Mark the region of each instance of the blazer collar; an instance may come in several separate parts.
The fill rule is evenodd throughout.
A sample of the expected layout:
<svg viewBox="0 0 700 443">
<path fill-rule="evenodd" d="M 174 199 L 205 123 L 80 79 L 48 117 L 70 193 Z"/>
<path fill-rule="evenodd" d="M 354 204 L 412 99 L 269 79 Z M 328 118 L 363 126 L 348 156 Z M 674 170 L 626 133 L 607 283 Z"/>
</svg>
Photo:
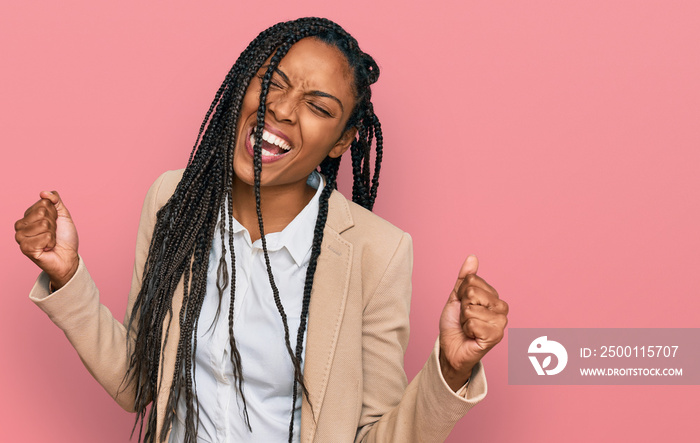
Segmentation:
<svg viewBox="0 0 700 443">
<path fill-rule="evenodd" d="M 326 226 L 339 234 L 354 226 L 354 222 L 352 218 L 348 201 L 341 193 L 334 189 L 329 199 L 329 205 L 328 216 Z"/>
</svg>

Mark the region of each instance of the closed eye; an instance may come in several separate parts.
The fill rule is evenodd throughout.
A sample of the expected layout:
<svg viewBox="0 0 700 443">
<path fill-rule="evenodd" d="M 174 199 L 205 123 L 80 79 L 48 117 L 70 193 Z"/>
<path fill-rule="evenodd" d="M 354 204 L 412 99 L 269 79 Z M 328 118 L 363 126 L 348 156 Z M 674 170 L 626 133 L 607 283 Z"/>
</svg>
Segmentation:
<svg viewBox="0 0 700 443">
<path fill-rule="evenodd" d="M 313 103 L 309 103 L 309 106 L 317 113 L 327 117 L 333 117 L 333 115 L 327 110 Z"/>
</svg>

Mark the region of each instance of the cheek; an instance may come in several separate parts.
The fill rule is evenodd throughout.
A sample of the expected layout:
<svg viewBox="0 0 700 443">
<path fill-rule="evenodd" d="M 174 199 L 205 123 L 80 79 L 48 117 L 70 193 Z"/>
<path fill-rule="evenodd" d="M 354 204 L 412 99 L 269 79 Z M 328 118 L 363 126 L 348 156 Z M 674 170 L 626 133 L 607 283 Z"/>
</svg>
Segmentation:
<svg viewBox="0 0 700 443">
<path fill-rule="evenodd" d="M 324 118 L 318 115 L 305 104 L 300 104 L 301 111 L 299 121 L 303 128 L 308 134 L 308 138 L 313 138 L 316 143 L 324 143 L 329 146 L 333 142 L 337 141 L 342 131 L 339 120 L 331 118 Z"/>
<path fill-rule="evenodd" d="M 241 117 L 240 121 L 243 119 L 247 119 L 250 115 L 255 113 L 259 106 L 259 98 L 260 90 L 259 86 L 250 85 L 245 94 L 242 101 L 241 110 Z"/>
<path fill-rule="evenodd" d="M 330 125 L 323 121 L 316 118 L 311 118 L 304 120 L 301 130 L 304 145 L 313 149 L 313 157 L 323 159 L 325 157 L 337 140 L 337 138 L 334 138 L 335 133 L 335 129 L 334 125 Z"/>
</svg>

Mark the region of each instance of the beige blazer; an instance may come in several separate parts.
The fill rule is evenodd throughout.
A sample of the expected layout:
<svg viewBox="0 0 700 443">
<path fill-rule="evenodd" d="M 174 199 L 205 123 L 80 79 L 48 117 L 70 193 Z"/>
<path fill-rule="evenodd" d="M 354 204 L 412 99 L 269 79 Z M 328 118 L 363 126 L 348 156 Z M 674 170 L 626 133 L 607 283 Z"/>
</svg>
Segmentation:
<svg viewBox="0 0 700 443">
<path fill-rule="evenodd" d="M 351 202 L 336 191 L 330 196 L 328 217 L 311 297 L 305 356 L 304 379 L 309 391 L 312 406 L 304 398 L 301 419 L 301 442 L 421 442 L 444 441 L 457 421 L 485 396 L 487 387 L 482 364 L 477 365 L 467 386 L 454 394 L 442 377 L 438 360 L 438 341 L 423 368 L 408 386 L 403 366 L 404 353 L 408 344 L 412 262 L 412 245 L 410 236 L 374 214 Z M 82 260 L 75 275 L 65 286 L 49 295 L 48 276 L 42 272 L 29 296 L 66 335 L 90 373 L 125 410 L 133 411 L 134 395 L 133 386 L 119 387 L 128 366 L 125 325 L 141 285 L 141 279 L 158 209 L 166 203 L 183 175 L 180 170 L 166 172 L 158 178 L 148 191 L 142 211 L 137 239 L 134 271 L 125 322 L 117 321 L 108 309 L 99 302 L 99 293 Z M 161 355 L 159 393 L 156 401 L 158 424 L 160 430 L 174 369 L 179 323 L 173 320 L 170 324 L 169 340 Z M 182 280 L 173 297 L 173 316 L 177 319 L 182 300 Z"/>
</svg>

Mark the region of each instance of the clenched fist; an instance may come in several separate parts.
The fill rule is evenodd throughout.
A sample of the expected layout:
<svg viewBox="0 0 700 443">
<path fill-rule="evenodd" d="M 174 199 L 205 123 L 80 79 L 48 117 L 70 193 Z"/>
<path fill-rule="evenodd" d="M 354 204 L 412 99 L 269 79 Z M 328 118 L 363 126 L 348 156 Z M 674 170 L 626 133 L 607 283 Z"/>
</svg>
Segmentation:
<svg viewBox="0 0 700 443">
<path fill-rule="evenodd" d="M 50 277 L 51 285 L 54 290 L 58 289 L 71 279 L 78 268 L 79 261 L 78 254 L 78 234 L 70 214 L 66 208 L 57 192 L 42 191 L 40 195 L 41 199 L 24 212 L 24 217 L 15 223 L 15 238 L 20 247 L 21 251 Z"/>
<path fill-rule="evenodd" d="M 507 322 L 508 304 L 500 299 L 496 290 L 480 277 L 476 275 L 478 268 L 478 259 L 472 255 L 467 258 L 463 264 L 454 287 L 443 310 L 440 320 L 440 360 L 443 376 L 450 387 L 455 391 L 464 384 L 471 374 L 472 369 L 485 354 L 502 339 Z"/>
</svg>

